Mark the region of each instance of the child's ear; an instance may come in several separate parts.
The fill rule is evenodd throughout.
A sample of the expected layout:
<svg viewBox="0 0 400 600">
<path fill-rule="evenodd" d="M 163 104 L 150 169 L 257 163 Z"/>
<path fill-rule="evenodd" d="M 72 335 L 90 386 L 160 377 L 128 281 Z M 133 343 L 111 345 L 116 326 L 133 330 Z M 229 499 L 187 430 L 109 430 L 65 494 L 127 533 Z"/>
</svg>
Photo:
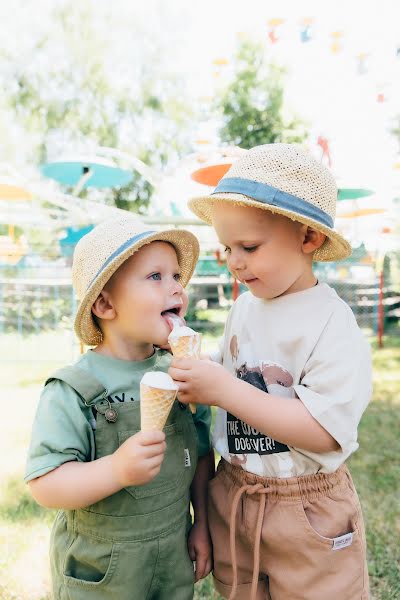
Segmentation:
<svg viewBox="0 0 400 600">
<path fill-rule="evenodd" d="M 304 226 L 304 235 L 302 247 L 305 254 L 310 254 L 312 253 L 322 246 L 326 238 L 326 235 L 308 226 Z"/>
<path fill-rule="evenodd" d="M 111 296 L 107 290 L 103 289 L 96 300 L 92 306 L 92 313 L 98 317 L 98 318 L 110 320 L 116 317 L 116 312 L 114 307 L 112 303 Z"/>
</svg>

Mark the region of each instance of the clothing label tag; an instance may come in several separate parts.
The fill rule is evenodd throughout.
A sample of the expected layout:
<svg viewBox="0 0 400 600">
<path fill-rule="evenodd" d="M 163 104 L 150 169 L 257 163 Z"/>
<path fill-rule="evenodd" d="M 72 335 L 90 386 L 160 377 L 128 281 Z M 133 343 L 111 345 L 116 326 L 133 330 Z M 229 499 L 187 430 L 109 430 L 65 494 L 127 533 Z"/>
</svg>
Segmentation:
<svg viewBox="0 0 400 600">
<path fill-rule="evenodd" d="M 190 455 L 189 450 L 190 449 L 186 448 L 184 450 L 185 463 L 184 461 L 185 467 L 190 467 L 191 465 Z"/>
<path fill-rule="evenodd" d="M 339 550 L 343 548 L 347 547 L 351 545 L 353 540 L 353 533 L 348 533 L 346 534 L 333 539 L 333 544 L 332 549 L 335 550 Z"/>
</svg>

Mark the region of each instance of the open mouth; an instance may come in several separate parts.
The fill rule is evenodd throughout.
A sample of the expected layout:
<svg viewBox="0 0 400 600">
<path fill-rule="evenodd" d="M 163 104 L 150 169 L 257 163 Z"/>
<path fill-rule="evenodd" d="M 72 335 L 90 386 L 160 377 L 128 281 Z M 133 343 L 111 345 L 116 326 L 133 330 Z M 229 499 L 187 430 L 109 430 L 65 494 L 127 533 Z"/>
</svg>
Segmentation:
<svg viewBox="0 0 400 600">
<path fill-rule="evenodd" d="M 161 312 L 161 315 L 167 323 L 171 330 L 176 326 L 185 326 L 185 321 L 181 315 L 182 306 L 177 306 Z"/>
</svg>

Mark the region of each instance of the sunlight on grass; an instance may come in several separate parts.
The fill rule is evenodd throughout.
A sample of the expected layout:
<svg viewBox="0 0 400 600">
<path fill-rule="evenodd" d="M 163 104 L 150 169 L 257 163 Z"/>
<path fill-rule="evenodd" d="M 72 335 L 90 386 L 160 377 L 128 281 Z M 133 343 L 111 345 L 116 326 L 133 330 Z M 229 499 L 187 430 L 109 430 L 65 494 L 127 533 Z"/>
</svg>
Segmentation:
<svg viewBox="0 0 400 600">
<path fill-rule="evenodd" d="M 0 561 L 0 599 L 5 600 L 44 600 L 48 597 L 47 593 L 50 587 L 48 552 L 50 530 L 47 520 L 42 523 L 36 520 L 29 524 L 29 530 L 25 523 L 16 523 L 8 524 L 0 520 L 0 556 L 4 557 Z"/>
<path fill-rule="evenodd" d="M 68 331 L 61 331 L 55 332 L 49 331 L 37 335 L 31 334 L 22 338 L 15 334 L 4 334 L 0 336 L 0 361 L 3 367 L 1 375 L 1 379 L 4 384 L 12 385 L 17 382 L 20 388 L 36 382 L 40 382 L 52 371 L 65 364 L 72 362 L 79 352 L 76 341 Z"/>
</svg>

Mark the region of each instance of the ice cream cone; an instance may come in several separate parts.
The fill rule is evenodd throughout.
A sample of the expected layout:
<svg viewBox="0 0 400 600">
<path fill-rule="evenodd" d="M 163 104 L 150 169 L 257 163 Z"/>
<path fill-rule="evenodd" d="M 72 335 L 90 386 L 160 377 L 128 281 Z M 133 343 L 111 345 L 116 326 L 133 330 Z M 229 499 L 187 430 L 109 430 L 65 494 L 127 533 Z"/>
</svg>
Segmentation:
<svg viewBox="0 0 400 600">
<path fill-rule="evenodd" d="M 194 358 L 200 358 L 201 348 L 201 339 L 202 337 L 200 333 L 194 332 L 190 335 L 182 335 L 178 337 L 173 335 L 174 331 L 170 334 L 169 343 L 174 357 L 179 358 L 193 357 Z M 192 414 L 196 414 L 196 405 L 192 403 L 189 404 Z"/>
<path fill-rule="evenodd" d="M 164 389 L 152 386 L 141 382 L 140 387 L 141 431 L 158 430 L 163 430 L 177 393 L 177 386 L 172 389 Z"/>
<path fill-rule="evenodd" d="M 178 358 L 191 357 L 196 358 L 200 358 L 201 346 L 201 334 L 195 333 L 194 335 L 182 336 L 178 338 L 170 337 L 170 345 L 174 356 Z"/>
</svg>

